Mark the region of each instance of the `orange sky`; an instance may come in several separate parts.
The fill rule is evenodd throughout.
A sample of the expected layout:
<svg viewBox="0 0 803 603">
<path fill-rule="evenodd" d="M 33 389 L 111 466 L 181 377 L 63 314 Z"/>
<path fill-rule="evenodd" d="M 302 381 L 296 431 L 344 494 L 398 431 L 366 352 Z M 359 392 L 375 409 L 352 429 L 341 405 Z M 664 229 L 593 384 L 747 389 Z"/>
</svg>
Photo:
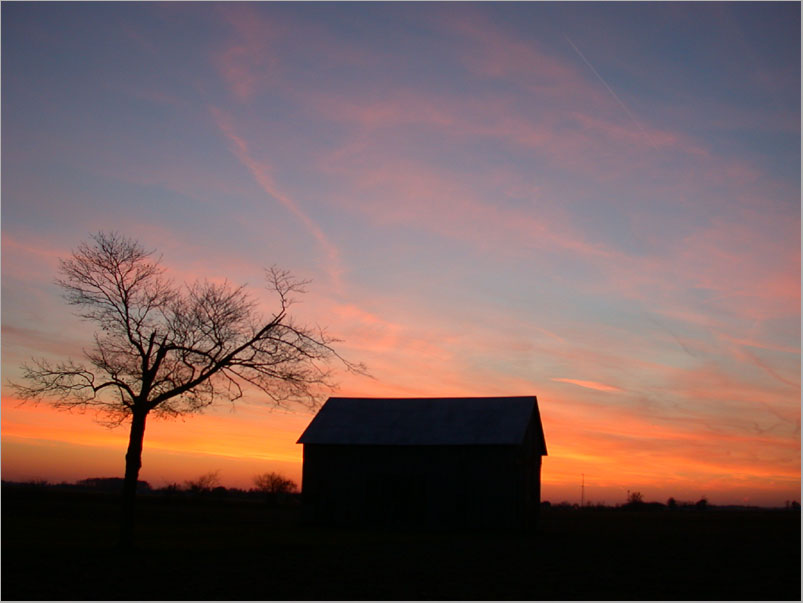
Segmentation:
<svg viewBox="0 0 803 603">
<path fill-rule="evenodd" d="M 605 411 L 605 428 L 589 406 L 578 417 L 578 409 L 568 400 L 541 396 L 540 409 L 548 440 L 549 455 L 543 465 L 543 499 L 576 501 L 580 495 L 578 475 L 585 474 L 585 500 L 610 503 L 623 502 L 627 490 L 640 490 L 650 500 L 696 500 L 705 495 L 711 502 L 774 505 L 798 497 L 799 469 L 794 460 L 785 463 L 769 458 L 760 463 L 737 450 L 779 446 L 772 437 L 725 437 L 707 442 L 704 428 L 693 434 L 684 429 L 663 427 L 623 414 L 611 418 Z M 313 416 L 306 411 L 271 410 L 258 403 L 244 403 L 235 410 L 220 408 L 185 421 L 151 419 L 148 425 L 141 477 L 155 486 L 184 481 L 217 470 L 224 485 L 249 489 L 256 474 L 275 470 L 300 483 L 302 450 L 295 442 Z M 61 413 L 46 406 L 16 405 L 6 398 L 3 406 L 2 457 L 4 479 L 72 481 L 87 477 L 121 475 L 127 438 L 126 428 L 107 429 L 85 414 Z M 385 395 L 369 383 L 365 391 L 354 388 L 355 395 Z M 787 451 L 793 459 L 799 448 L 795 441 L 787 443 Z M 728 441 L 730 452 L 721 454 L 722 439 Z"/>
</svg>

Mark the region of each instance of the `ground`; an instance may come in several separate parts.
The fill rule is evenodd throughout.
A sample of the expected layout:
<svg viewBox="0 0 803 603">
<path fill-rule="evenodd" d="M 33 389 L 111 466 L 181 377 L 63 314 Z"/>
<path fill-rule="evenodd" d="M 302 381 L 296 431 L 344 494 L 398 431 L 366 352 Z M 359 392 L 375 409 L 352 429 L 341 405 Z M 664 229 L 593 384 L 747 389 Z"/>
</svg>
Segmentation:
<svg viewBox="0 0 803 603">
<path fill-rule="evenodd" d="M 651 512 L 546 510 L 534 534 L 400 531 L 369 532 L 317 528 L 301 524 L 297 507 L 271 508 L 256 500 L 144 497 L 140 498 L 137 551 L 125 555 L 114 550 L 118 504 L 113 495 L 2 486 L 2 599 L 59 599 L 332 600 L 433 599 L 482 600 L 662 599 L 693 600 L 801 600 L 800 513 L 779 511 L 719 511 Z"/>
</svg>

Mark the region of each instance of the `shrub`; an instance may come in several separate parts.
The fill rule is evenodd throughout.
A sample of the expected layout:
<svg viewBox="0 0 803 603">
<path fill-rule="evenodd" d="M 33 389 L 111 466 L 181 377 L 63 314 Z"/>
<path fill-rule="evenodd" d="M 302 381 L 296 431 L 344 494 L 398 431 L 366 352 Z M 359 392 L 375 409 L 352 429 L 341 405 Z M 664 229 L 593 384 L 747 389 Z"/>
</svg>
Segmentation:
<svg viewBox="0 0 803 603">
<path fill-rule="evenodd" d="M 200 476 L 194 480 L 187 480 L 185 483 L 186 489 L 195 494 L 202 494 L 210 492 L 220 485 L 219 475 L 219 471 L 215 471 Z"/>
<path fill-rule="evenodd" d="M 296 483 L 276 472 L 270 472 L 258 475 L 253 478 L 257 491 L 264 494 L 267 502 L 270 504 L 276 504 L 284 502 L 294 493 L 298 491 L 298 487 Z"/>
</svg>

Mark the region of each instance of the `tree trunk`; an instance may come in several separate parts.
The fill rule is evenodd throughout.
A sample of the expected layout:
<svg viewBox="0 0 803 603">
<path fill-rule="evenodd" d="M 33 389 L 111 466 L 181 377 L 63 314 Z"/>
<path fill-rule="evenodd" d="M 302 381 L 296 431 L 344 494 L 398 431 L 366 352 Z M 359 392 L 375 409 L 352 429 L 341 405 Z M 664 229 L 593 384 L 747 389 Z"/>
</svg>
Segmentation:
<svg viewBox="0 0 803 603">
<path fill-rule="evenodd" d="M 122 509 L 119 548 L 129 550 L 133 548 L 134 508 L 135 510 L 136 491 L 140 467 L 147 412 L 135 410 L 132 417 L 128 449 L 125 457 L 126 465 L 122 496 Z"/>
</svg>

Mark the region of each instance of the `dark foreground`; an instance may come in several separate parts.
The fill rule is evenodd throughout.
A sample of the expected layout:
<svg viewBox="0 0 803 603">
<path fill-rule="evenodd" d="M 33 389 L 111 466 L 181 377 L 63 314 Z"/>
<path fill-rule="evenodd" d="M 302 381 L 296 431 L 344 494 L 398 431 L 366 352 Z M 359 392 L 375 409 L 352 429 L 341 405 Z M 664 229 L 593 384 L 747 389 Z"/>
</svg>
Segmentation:
<svg viewBox="0 0 803 603">
<path fill-rule="evenodd" d="M 2 599 L 74 599 L 315 600 L 450 599 L 467 600 L 666 599 L 677 600 L 801 600 L 800 513 L 776 511 L 729 512 L 725 511 L 651 512 L 546 510 L 534 535 L 479 533 L 355 532 L 299 525 L 297 508 L 270 509 L 258 501 L 142 498 L 139 511 L 139 549 L 125 555 L 115 551 L 117 508 L 115 498 L 99 494 L 2 487 Z"/>
</svg>

